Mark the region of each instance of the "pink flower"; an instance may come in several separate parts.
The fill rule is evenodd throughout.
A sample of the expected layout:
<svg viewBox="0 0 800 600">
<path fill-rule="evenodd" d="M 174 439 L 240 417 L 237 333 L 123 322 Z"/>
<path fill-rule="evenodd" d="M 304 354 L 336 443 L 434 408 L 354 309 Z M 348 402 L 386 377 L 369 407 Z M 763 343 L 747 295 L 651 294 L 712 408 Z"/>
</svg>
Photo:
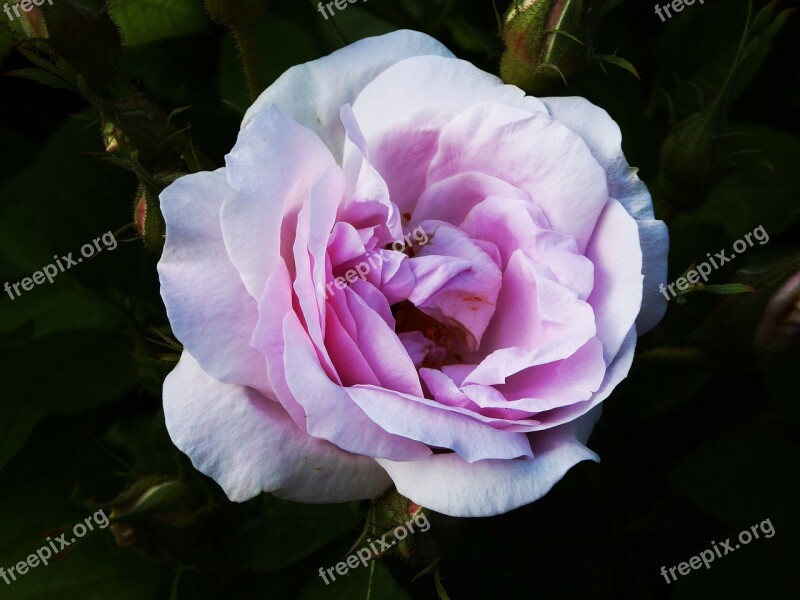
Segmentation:
<svg viewBox="0 0 800 600">
<path fill-rule="evenodd" d="M 357 42 L 329 56 L 288 70 L 250 107 L 224 169 L 182 177 L 160 195 L 167 227 L 166 244 L 159 266 L 164 301 L 176 336 L 186 347 L 180 362 L 164 384 L 166 423 L 176 445 L 234 501 L 244 501 L 264 491 L 300 502 L 331 503 L 374 497 L 393 484 L 413 502 L 453 516 L 491 516 L 534 501 L 546 493 L 576 462 L 598 459 L 584 444 L 599 414 L 600 404 L 629 372 L 637 336 L 659 322 L 667 306 L 656 285 L 666 279 L 667 230 L 654 216 L 649 192 L 622 155 L 620 130 L 604 111 L 581 98 L 534 98 L 457 58 L 436 41 L 418 32 L 403 31 Z M 355 275 L 355 266 L 371 260 L 368 271 Z"/>
</svg>

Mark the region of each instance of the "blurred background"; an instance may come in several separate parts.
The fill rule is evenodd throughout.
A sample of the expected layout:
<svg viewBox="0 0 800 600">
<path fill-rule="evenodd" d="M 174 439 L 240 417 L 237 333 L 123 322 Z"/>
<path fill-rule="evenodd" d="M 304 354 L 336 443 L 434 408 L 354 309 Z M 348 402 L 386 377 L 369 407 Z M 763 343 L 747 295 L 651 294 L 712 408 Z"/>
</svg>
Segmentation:
<svg viewBox="0 0 800 600">
<path fill-rule="evenodd" d="M 694 3 L 662 23 L 652 2 L 529 1 L 518 10 L 502 0 L 372 0 L 350 4 L 326 20 L 311 1 L 271 1 L 262 12 L 261 3 L 185 0 L 54 0 L 12 19 L 0 13 L 0 282 L 18 282 L 110 231 L 118 243 L 14 299 L 3 291 L 0 309 L 0 566 L 9 568 L 101 507 L 113 517 L 111 528 L 93 533 L 9 585 L 0 579 L 0 597 L 9 599 L 398 598 L 790 598 L 796 594 L 800 547 L 800 445 L 797 430 L 800 413 L 800 281 L 791 277 L 800 270 L 800 62 L 800 24 L 790 2 L 755 2 L 750 15 L 745 0 Z M 657 216 L 667 221 L 671 233 L 670 282 L 761 225 L 770 237 L 713 273 L 710 283 L 671 300 L 667 317 L 641 341 L 631 374 L 608 400 L 590 443 L 603 462 L 575 466 L 545 499 L 493 519 L 454 519 L 431 513 L 431 531 L 414 535 L 401 556 L 389 556 L 326 587 L 317 572 L 342 560 L 375 513 L 368 503 L 310 507 L 265 496 L 235 506 L 172 445 L 164 428 L 160 386 L 180 354 L 159 296 L 156 269 L 163 227 L 157 208 L 157 192 L 183 172 L 221 167 L 252 95 L 293 65 L 325 55 L 346 43 L 405 27 L 433 34 L 461 58 L 540 95 L 582 95 L 607 110 L 622 128 L 625 155 L 654 193 Z M 668 585 L 661 572 L 768 518 L 776 531 Z M 567 36 L 537 29 L 533 9 L 561 22 Z M 248 57 L 245 76 L 237 47 Z"/>
</svg>

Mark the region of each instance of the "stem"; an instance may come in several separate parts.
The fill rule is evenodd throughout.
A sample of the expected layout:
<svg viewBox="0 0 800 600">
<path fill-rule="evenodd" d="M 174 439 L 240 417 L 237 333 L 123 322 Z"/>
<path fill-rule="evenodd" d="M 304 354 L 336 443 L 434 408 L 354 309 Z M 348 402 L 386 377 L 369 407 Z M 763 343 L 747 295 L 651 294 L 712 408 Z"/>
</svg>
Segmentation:
<svg viewBox="0 0 800 600">
<path fill-rule="evenodd" d="M 266 86 L 261 72 L 256 43 L 256 39 L 252 27 L 240 29 L 231 29 L 239 51 L 251 101 L 255 101 Z"/>
</svg>

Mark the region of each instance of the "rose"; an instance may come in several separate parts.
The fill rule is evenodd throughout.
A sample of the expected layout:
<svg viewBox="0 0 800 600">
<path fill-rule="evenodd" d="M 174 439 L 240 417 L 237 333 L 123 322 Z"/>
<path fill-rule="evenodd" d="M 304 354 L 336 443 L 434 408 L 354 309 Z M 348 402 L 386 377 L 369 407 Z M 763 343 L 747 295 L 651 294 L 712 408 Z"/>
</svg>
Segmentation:
<svg viewBox="0 0 800 600">
<path fill-rule="evenodd" d="M 181 177 L 160 195 L 167 237 L 159 268 L 163 297 L 174 332 L 186 350 L 163 387 L 166 422 L 173 441 L 236 502 L 264 492 L 303 502 L 337 502 L 375 497 L 391 485 L 418 504 L 454 516 L 495 515 L 540 498 L 577 462 L 598 457 L 584 446 L 604 400 L 629 371 L 637 336 L 657 324 L 667 305 L 656 286 L 666 275 L 667 230 L 654 219 L 650 195 L 622 154 L 620 130 L 605 112 L 581 98 L 536 99 L 455 57 L 433 39 L 419 33 L 403 31 L 355 43 L 329 56 L 288 70 L 249 109 L 224 169 Z M 375 256 L 374 266 L 361 276 L 352 267 Z M 427 244 L 414 243 L 411 230 L 425 232 Z"/>
</svg>

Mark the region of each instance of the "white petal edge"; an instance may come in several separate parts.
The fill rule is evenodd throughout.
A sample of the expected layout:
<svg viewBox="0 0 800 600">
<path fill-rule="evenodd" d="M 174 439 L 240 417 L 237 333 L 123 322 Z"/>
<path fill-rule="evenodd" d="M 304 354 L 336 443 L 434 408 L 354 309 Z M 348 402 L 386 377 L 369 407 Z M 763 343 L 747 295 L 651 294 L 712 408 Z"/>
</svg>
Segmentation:
<svg viewBox="0 0 800 600">
<path fill-rule="evenodd" d="M 415 462 L 394 462 L 383 459 L 377 460 L 388 472 L 399 492 L 416 503 L 441 513 L 455 517 L 484 517 L 498 515 L 530 503 L 542 497 L 575 465 L 584 460 L 599 461 L 598 456 L 584 445 L 600 413 L 599 407 L 577 420 L 559 427 L 529 435 L 534 455 L 533 459 L 501 460 L 484 460 L 469 464 L 456 454 L 435 454 Z"/>
<path fill-rule="evenodd" d="M 619 127 L 606 111 L 581 97 L 553 97 L 541 99 L 550 114 L 583 138 L 598 161 L 606 170 L 610 196 L 620 202 L 629 214 L 637 220 L 643 256 L 642 272 L 644 276 L 643 301 L 636 323 L 638 335 L 642 335 L 657 325 L 666 312 L 667 301 L 658 290 L 659 284 L 666 282 L 669 235 L 666 225 L 654 217 L 652 199 L 645 183 L 640 180 L 635 169 L 629 166 L 622 150 L 622 135 Z"/>
<path fill-rule="evenodd" d="M 431 37 L 415 31 L 401 30 L 384 35 L 363 39 L 334 52 L 328 56 L 290 68 L 262 93 L 245 114 L 242 124 L 243 128 L 259 113 L 270 105 L 276 105 L 294 120 L 315 132 L 325 143 L 333 154 L 337 162 L 341 164 L 345 135 L 344 128 L 339 117 L 339 111 L 344 104 L 353 103 L 363 88 L 385 70 L 400 61 L 411 57 L 432 55 L 454 58 L 453 54 L 439 42 Z"/>
<path fill-rule="evenodd" d="M 228 186 L 223 168 L 213 172 L 204 172 L 180 177 L 160 194 L 161 208 L 166 224 L 166 242 L 158 267 L 162 297 L 175 335 L 208 371 L 222 381 L 250 386 L 271 397 L 264 356 L 249 345 L 252 333 L 258 320 L 257 303 L 248 293 L 225 248 L 220 223 L 220 209 L 225 200 L 234 196 L 234 190 Z"/>
<path fill-rule="evenodd" d="M 164 409 L 167 428 L 175 445 L 190 457 L 195 468 L 214 479 L 232 501 L 243 502 L 263 492 L 270 492 L 280 498 L 308 503 L 333 503 L 373 498 L 389 487 L 390 481 L 375 460 L 345 452 L 325 441 L 313 438 L 298 428 L 280 404 L 267 399 L 250 388 L 222 383 L 207 374 L 188 352 L 184 352 L 177 366 L 168 376 L 164 385 Z"/>
</svg>

